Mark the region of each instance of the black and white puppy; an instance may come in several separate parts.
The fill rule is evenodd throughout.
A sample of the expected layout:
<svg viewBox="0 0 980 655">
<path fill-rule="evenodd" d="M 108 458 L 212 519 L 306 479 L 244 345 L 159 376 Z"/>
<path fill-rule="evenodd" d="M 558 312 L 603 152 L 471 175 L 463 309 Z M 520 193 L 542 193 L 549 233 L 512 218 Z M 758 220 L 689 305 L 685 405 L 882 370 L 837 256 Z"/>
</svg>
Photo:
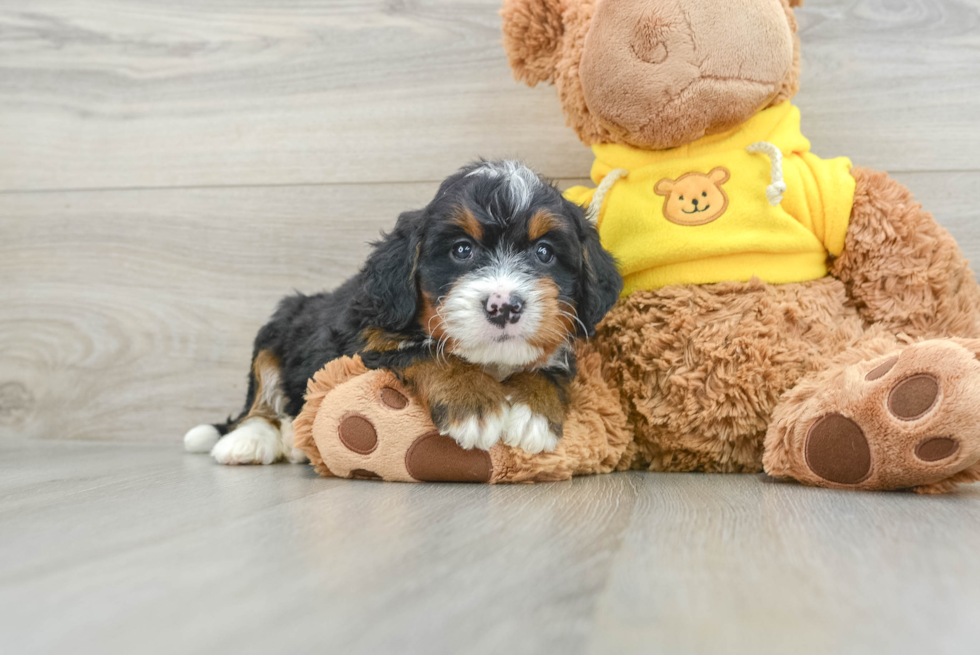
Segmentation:
<svg viewBox="0 0 980 655">
<path fill-rule="evenodd" d="M 442 183 L 436 196 L 425 209 L 401 214 L 393 231 L 378 241 L 360 272 L 333 292 L 286 297 L 256 338 L 244 412 L 223 424 L 197 426 L 184 436 L 187 451 L 209 452 L 222 464 L 271 463 L 283 458 L 303 462 L 302 452 L 293 449 L 291 421 L 301 410 L 308 380 L 330 360 L 359 352 L 367 367 L 391 369 L 428 409 L 437 428 L 466 448 L 490 449 L 498 440 L 533 453 L 555 449 L 560 439 L 568 401 L 568 387 L 575 373 L 573 339 L 589 335 L 618 298 L 623 284 L 612 257 L 601 247 L 596 229 L 587 221 L 582 208 L 564 199 L 558 190 L 519 162 L 494 161 L 472 163 Z"/>
</svg>

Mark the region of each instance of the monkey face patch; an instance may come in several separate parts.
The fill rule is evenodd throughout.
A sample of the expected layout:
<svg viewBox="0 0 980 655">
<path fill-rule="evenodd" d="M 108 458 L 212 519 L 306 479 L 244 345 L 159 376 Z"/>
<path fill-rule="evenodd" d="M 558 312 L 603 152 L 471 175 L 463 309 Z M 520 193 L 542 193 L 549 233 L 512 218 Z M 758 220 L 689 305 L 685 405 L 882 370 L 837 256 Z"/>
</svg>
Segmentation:
<svg viewBox="0 0 980 655">
<path fill-rule="evenodd" d="M 706 175 L 698 172 L 687 173 L 676 180 L 666 178 L 661 180 L 655 185 L 654 190 L 657 195 L 666 196 L 663 211 L 665 218 L 673 223 L 686 226 L 697 226 L 707 224 L 720 218 L 728 208 L 728 197 L 722 187 L 730 178 L 730 172 L 725 167 L 717 167 Z"/>
</svg>

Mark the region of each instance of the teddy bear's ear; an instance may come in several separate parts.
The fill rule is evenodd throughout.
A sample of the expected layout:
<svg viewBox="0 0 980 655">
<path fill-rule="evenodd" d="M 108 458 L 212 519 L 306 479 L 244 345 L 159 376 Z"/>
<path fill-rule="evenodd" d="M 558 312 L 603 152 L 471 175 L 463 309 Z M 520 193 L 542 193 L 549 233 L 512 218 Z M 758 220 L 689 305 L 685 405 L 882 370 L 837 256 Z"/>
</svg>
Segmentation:
<svg viewBox="0 0 980 655">
<path fill-rule="evenodd" d="M 564 30 L 562 19 L 561 0 L 505 0 L 500 11 L 503 21 L 503 44 L 515 77 L 533 87 L 540 82 L 552 81 L 557 63 L 559 46 Z"/>
<path fill-rule="evenodd" d="M 730 173 L 725 167 L 717 167 L 710 172 L 708 176 L 710 181 L 717 186 L 720 186 L 726 183 L 730 178 Z"/>
<path fill-rule="evenodd" d="M 665 178 L 656 183 L 654 188 L 655 194 L 662 196 L 669 196 L 674 187 L 675 183 L 674 180 Z"/>
<path fill-rule="evenodd" d="M 795 8 L 803 6 L 804 2 L 804 0 L 788 0 L 788 5 L 793 8 Z"/>
</svg>

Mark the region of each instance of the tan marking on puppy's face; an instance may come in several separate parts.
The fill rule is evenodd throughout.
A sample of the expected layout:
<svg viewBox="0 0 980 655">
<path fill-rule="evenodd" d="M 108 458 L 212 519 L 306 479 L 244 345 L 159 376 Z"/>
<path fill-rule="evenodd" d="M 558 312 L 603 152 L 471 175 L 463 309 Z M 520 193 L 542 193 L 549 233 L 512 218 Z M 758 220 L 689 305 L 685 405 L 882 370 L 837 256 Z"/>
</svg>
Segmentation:
<svg viewBox="0 0 980 655">
<path fill-rule="evenodd" d="M 706 175 L 698 172 L 688 173 L 675 180 L 665 178 L 656 184 L 654 190 L 657 195 L 667 196 L 662 210 L 666 219 L 678 225 L 697 226 L 708 224 L 720 218 L 728 208 L 728 198 L 722 187 L 730 178 L 730 172 L 725 168 L 719 166 Z"/>
<path fill-rule="evenodd" d="M 480 241 L 483 237 L 483 226 L 476 218 L 470 209 L 460 204 L 457 208 L 453 218 L 453 222 L 462 228 L 464 232 L 475 240 Z"/>
<path fill-rule="evenodd" d="M 531 242 L 535 241 L 539 239 L 549 232 L 560 228 L 561 224 L 556 216 L 545 210 L 540 210 L 530 219 L 528 227 L 528 237 Z"/>
<path fill-rule="evenodd" d="M 441 315 L 439 315 L 437 304 L 431 295 L 427 293 L 423 293 L 421 306 L 418 320 L 424 332 L 433 339 L 440 340 L 446 337 L 445 323 Z"/>
<path fill-rule="evenodd" d="M 576 309 L 573 305 L 561 302 L 559 290 L 554 281 L 548 278 L 542 278 L 535 282 L 538 290 L 540 299 L 538 303 L 541 310 L 541 317 L 535 333 L 527 338 L 529 344 L 542 349 L 544 355 L 534 364 L 543 366 L 561 345 L 569 341 L 574 337 L 576 330 L 575 320 L 576 314 Z"/>
<path fill-rule="evenodd" d="M 366 328 L 361 335 L 362 340 L 364 341 L 366 350 L 382 353 L 397 350 L 399 345 L 400 339 L 396 338 L 391 334 L 379 328 Z"/>
</svg>

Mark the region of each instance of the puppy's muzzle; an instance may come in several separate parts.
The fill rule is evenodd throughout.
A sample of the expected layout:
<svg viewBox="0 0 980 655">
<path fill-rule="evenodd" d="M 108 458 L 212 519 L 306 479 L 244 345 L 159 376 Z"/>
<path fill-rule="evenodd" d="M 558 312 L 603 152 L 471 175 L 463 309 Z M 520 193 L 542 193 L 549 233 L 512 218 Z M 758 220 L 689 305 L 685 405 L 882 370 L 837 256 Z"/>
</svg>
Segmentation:
<svg viewBox="0 0 980 655">
<path fill-rule="evenodd" d="M 497 293 L 491 293 L 487 299 L 484 306 L 486 316 L 489 322 L 498 327 L 503 328 L 510 324 L 516 324 L 520 319 L 524 306 L 524 299 L 516 294 L 510 294 L 506 298 L 503 294 Z"/>
</svg>

